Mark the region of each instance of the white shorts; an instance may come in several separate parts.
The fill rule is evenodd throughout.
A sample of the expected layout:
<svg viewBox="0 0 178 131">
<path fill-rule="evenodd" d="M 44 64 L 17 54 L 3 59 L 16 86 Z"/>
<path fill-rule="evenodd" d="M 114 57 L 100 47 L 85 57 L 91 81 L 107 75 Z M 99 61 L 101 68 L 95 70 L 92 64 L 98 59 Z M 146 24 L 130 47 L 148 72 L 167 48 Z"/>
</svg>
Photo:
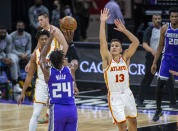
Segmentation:
<svg viewBox="0 0 178 131">
<path fill-rule="evenodd" d="M 137 111 L 134 97 L 130 89 L 127 90 L 123 92 L 125 93 L 115 92 L 109 92 L 109 105 L 110 111 L 114 120 L 114 124 L 115 122 L 117 123 L 121 123 L 127 120 L 125 119 L 128 118 L 136 118 L 137 116 Z"/>
<path fill-rule="evenodd" d="M 35 103 L 39 103 L 46 104 L 48 99 L 48 87 L 46 83 L 44 81 L 37 79 L 36 81 L 35 88 L 34 101 Z"/>
</svg>

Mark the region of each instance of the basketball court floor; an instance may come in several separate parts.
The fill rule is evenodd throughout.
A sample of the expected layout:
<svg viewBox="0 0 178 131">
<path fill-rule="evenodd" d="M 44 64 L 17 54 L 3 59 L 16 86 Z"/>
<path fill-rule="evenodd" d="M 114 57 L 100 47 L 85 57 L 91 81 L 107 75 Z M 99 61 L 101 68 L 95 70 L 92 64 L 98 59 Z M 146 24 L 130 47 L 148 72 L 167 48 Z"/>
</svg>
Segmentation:
<svg viewBox="0 0 178 131">
<path fill-rule="evenodd" d="M 93 90 L 88 90 L 80 91 L 80 95 L 76 97 L 76 102 L 78 110 L 78 131 L 118 131 L 116 126 L 112 124 L 112 119 L 111 115 L 109 111 L 106 97 L 106 93 L 104 92 L 100 89 L 91 89 Z M 19 94 L 14 94 L 11 98 L 11 100 L 0 100 L 0 131 L 28 131 L 28 125 L 33 111 L 32 102 L 28 101 L 25 101 L 22 105 L 18 106 L 16 101 L 19 97 Z M 178 131 L 178 109 L 170 108 L 169 105 L 169 101 L 163 101 L 163 110 L 164 114 L 160 119 L 159 121 L 155 122 L 151 121 L 154 114 L 156 106 L 154 100 L 146 100 L 145 103 L 145 107 L 139 108 L 138 109 L 138 119 L 137 117 L 138 125 L 138 131 Z M 38 124 L 38 126 L 37 131 L 47 131 L 48 129 L 48 124 Z M 41 118 L 45 113 L 45 107 L 42 112 Z"/>
</svg>

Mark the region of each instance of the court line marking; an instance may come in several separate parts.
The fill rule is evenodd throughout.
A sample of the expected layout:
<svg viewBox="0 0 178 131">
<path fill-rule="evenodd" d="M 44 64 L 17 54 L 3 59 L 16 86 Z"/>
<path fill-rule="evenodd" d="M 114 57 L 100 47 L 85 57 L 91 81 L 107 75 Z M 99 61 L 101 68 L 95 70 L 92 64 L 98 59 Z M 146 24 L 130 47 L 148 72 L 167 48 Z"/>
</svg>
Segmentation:
<svg viewBox="0 0 178 131">
<path fill-rule="evenodd" d="M 79 92 L 79 95 L 82 94 L 94 92 L 98 92 L 102 90 L 101 89 L 97 89 L 95 90 L 85 91 Z"/>
<path fill-rule="evenodd" d="M 23 127 L 13 128 L 0 130 L 1 131 L 9 131 L 21 129 L 26 129 L 27 128 L 28 130 L 28 125 L 26 128 L 25 126 Z"/>
<path fill-rule="evenodd" d="M 154 124 L 152 122 L 152 125 L 142 126 L 136 128 L 138 128 L 151 127 L 153 126 L 164 125 L 172 123 L 177 123 L 178 121 L 171 121 L 173 122 L 168 122 L 164 123 Z"/>
</svg>

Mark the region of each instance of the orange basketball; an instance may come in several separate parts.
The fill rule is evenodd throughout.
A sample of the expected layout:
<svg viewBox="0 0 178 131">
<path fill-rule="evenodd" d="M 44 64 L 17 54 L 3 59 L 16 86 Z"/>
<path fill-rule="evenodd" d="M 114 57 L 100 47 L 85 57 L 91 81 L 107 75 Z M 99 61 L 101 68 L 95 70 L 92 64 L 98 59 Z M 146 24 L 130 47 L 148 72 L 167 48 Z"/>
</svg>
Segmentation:
<svg viewBox="0 0 178 131">
<path fill-rule="evenodd" d="M 75 20 L 76 19 L 70 16 L 67 16 L 63 18 L 60 23 L 60 28 L 62 31 L 69 30 L 76 30 L 77 26 L 77 21 Z"/>
</svg>

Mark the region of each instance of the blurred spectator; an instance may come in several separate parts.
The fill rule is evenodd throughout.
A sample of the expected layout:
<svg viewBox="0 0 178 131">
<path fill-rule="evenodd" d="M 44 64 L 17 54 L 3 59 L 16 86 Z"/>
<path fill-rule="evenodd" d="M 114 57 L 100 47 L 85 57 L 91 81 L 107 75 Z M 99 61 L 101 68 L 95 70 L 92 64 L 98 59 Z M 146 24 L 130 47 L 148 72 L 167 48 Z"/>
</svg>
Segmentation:
<svg viewBox="0 0 178 131">
<path fill-rule="evenodd" d="M 12 45 L 10 36 L 7 34 L 7 30 L 6 27 L 2 26 L 0 28 L 0 62 L 5 65 L 9 67 L 10 71 L 10 74 L 13 86 L 13 92 L 21 92 L 22 90 L 19 85 L 18 82 L 18 66 L 17 59 L 16 55 L 11 53 L 12 49 Z"/>
<path fill-rule="evenodd" d="M 138 29 L 144 28 L 145 29 L 146 28 L 145 21 L 146 21 L 144 13 L 144 9 L 143 0 L 134 0 L 133 5 L 133 16 L 135 23 L 135 27 L 134 32 L 136 32 L 137 37 L 141 37 L 140 36 L 142 37 L 138 40 L 142 40 L 140 39 L 143 38 L 143 32 L 139 32 L 141 31 Z M 144 27 L 143 24 L 142 23 L 144 23 Z"/>
<path fill-rule="evenodd" d="M 53 5 L 54 6 L 52 11 L 51 24 L 59 28 L 60 22 L 59 24 L 59 20 L 61 17 L 61 9 L 60 11 L 61 7 L 61 6 L 58 0 L 54 0 Z"/>
<path fill-rule="evenodd" d="M 70 5 L 65 5 L 64 14 L 64 16 L 72 16 L 72 11 Z"/>
<path fill-rule="evenodd" d="M 120 19 L 125 26 L 125 22 L 120 8 L 119 3 L 118 5 L 119 0 L 111 0 L 105 5 L 105 9 L 106 8 L 110 10 L 110 18 L 106 21 L 108 30 L 107 32 L 108 38 L 108 42 L 109 42 L 113 39 L 119 39 L 122 43 L 123 39 L 123 35 L 122 33 L 115 30 L 114 29 L 115 25 L 114 24 L 114 20 L 116 19 Z"/>
<path fill-rule="evenodd" d="M 71 6 L 67 4 L 66 4 L 63 9 L 62 14 L 63 17 L 67 16 L 71 16 L 75 18 L 77 22 L 77 29 L 75 31 L 73 40 L 76 41 L 80 41 L 80 21 L 78 16 L 76 16 L 78 15 L 71 12 L 73 12 Z"/>
<path fill-rule="evenodd" d="M 87 39 L 87 30 L 89 25 L 90 11 L 90 7 L 92 6 L 96 9 L 98 8 L 94 0 L 76 0 L 76 11 L 79 17 L 80 23 L 80 34 L 82 39 L 85 40 Z"/>
<path fill-rule="evenodd" d="M 37 42 L 35 40 L 35 35 L 37 31 L 40 27 L 40 25 L 38 21 L 38 15 L 45 12 L 46 13 L 49 15 L 49 11 L 43 4 L 42 6 L 43 2 L 42 0 L 34 0 L 34 5 L 30 7 L 28 12 L 30 23 L 31 32 L 32 36 L 32 51 L 36 46 Z"/>
<path fill-rule="evenodd" d="M 17 55 L 17 60 L 19 64 L 20 61 L 21 68 L 24 68 L 24 65 L 27 64 L 28 59 L 29 60 L 31 53 L 31 45 L 32 47 L 31 39 L 31 35 L 27 32 L 25 30 L 25 26 L 23 21 L 18 21 L 16 25 L 16 31 L 15 31 L 10 34 L 12 41 L 12 52 Z M 19 68 L 20 70 L 20 67 Z"/>
</svg>

